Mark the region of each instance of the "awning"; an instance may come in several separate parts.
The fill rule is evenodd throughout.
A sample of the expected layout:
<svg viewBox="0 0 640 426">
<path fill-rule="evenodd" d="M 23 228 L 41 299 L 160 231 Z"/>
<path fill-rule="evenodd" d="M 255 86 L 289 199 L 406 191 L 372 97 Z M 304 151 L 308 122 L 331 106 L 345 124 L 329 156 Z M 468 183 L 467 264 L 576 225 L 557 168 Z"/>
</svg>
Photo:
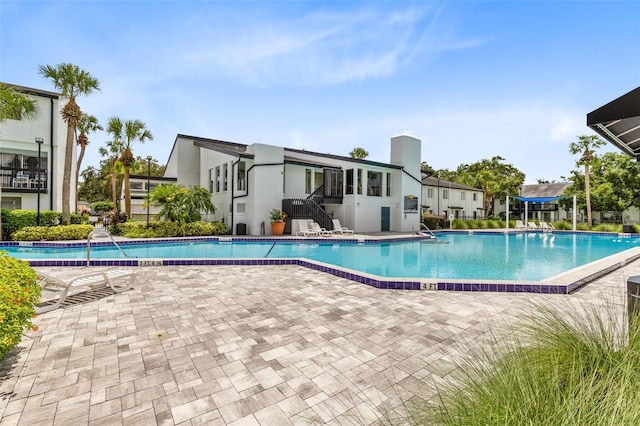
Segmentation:
<svg viewBox="0 0 640 426">
<path fill-rule="evenodd" d="M 601 136 L 624 152 L 640 161 L 640 86 L 588 114 L 587 115 L 587 125 Z"/>
<path fill-rule="evenodd" d="M 513 197 L 521 201 L 525 202 L 544 203 L 548 202 L 555 201 L 561 198 L 567 198 L 567 196 L 558 196 L 554 197 Z"/>
</svg>

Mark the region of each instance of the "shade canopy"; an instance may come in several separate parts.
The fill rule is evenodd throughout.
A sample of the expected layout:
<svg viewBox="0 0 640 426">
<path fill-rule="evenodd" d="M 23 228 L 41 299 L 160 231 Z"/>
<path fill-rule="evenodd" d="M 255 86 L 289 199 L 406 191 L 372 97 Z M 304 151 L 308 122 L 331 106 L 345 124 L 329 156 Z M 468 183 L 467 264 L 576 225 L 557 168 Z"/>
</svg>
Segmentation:
<svg viewBox="0 0 640 426">
<path fill-rule="evenodd" d="M 554 197 L 513 197 L 521 201 L 526 202 L 543 203 L 548 202 L 555 201 L 561 198 L 568 198 L 565 196 L 558 196 Z"/>
<path fill-rule="evenodd" d="M 624 152 L 640 161 L 640 86 L 588 114 L 587 115 L 587 125 L 601 136 Z"/>
</svg>

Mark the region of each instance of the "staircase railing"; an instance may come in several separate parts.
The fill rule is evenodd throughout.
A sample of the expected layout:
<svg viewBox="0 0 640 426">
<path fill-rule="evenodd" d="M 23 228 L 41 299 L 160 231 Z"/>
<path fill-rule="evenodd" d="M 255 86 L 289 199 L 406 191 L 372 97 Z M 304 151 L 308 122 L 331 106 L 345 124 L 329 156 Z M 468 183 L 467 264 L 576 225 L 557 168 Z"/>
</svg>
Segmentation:
<svg viewBox="0 0 640 426">
<path fill-rule="evenodd" d="M 318 204 L 313 199 L 307 198 L 305 199 L 296 198 L 290 199 L 283 200 L 283 210 L 288 214 L 291 219 L 311 219 L 320 225 L 320 227 L 330 230 L 332 229 L 332 217 Z"/>
</svg>

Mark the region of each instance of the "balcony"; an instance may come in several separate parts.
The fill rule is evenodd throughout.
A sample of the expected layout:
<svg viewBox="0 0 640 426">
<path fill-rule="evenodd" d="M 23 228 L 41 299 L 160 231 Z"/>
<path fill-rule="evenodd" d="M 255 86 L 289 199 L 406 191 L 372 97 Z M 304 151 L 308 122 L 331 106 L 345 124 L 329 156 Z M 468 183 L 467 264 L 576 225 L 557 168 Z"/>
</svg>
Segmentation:
<svg viewBox="0 0 640 426">
<path fill-rule="evenodd" d="M 0 171 L 0 182 L 3 192 L 47 193 L 47 175 L 46 171 L 42 171 L 38 174 L 37 170 L 16 169 L 2 168 Z"/>
</svg>

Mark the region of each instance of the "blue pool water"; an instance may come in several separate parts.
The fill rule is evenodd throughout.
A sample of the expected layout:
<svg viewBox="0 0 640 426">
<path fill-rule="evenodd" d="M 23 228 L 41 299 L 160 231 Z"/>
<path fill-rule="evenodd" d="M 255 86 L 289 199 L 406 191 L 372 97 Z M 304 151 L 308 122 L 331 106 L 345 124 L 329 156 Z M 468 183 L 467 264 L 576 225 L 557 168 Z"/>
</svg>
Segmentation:
<svg viewBox="0 0 640 426">
<path fill-rule="evenodd" d="M 128 256 L 142 259 L 199 258 L 305 258 L 385 277 L 509 280 L 523 280 L 538 281 L 605 257 L 640 245 L 640 238 L 622 238 L 615 235 L 553 234 L 532 233 L 507 234 L 477 234 L 452 233 L 438 235 L 438 242 L 414 239 L 407 241 L 357 243 L 348 241 L 315 240 L 293 241 L 238 241 L 228 242 L 206 241 L 156 244 L 122 245 Z M 15 257 L 31 260 L 40 259 L 86 259 L 86 247 L 69 248 L 33 247 L 1 247 Z M 113 246 L 91 247 L 91 259 L 123 259 L 122 254 Z"/>
</svg>

